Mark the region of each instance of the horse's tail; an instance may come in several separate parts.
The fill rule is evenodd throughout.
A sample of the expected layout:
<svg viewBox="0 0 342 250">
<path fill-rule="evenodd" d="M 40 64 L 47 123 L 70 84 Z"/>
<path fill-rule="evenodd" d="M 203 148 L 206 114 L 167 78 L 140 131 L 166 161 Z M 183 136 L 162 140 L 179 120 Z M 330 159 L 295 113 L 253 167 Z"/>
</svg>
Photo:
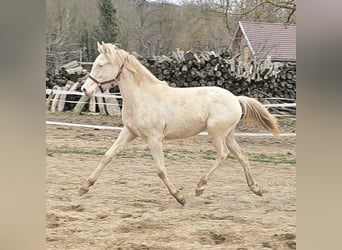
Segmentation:
<svg viewBox="0 0 342 250">
<path fill-rule="evenodd" d="M 279 130 L 276 118 L 258 101 L 255 99 L 243 96 L 239 96 L 238 99 L 243 109 L 244 114 L 244 118 L 247 124 L 253 123 L 261 125 L 263 127 L 271 133 L 272 133 L 274 137 L 279 138 Z"/>
</svg>

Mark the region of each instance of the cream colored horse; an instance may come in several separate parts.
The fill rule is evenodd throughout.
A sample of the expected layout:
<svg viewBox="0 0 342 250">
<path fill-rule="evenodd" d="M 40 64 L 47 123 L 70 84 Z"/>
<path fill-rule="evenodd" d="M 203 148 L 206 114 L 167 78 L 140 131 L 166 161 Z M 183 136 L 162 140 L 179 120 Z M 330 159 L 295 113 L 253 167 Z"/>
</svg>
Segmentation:
<svg viewBox="0 0 342 250">
<path fill-rule="evenodd" d="M 242 96 L 237 97 L 227 90 L 217 87 L 174 88 L 159 80 L 144 67 L 134 56 L 123 50 L 117 48 L 111 44 L 105 44 L 97 43 L 99 54 L 94 63 L 89 77 L 83 85 L 82 90 L 87 96 L 93 96 L 97 91 L 106 89 L 115 84 L 119 86 L 123 101 L 122 118 L 124 126 L 116 141 L 105 154 L 98 166 L 92 173 L 80 189 L 80 195 L 89 191 L 89 187 L 93 185 L 105 167 L 127 143 L 139 136 L 146 140 L 156 165 L 158 175 L 165 184 L 169 192 L 180 204 L 184 205 L 186 201 L 180 190 L 176 189 L 167 175 L 164 161 L 163 148 L 163 140 L 183 138 L 194 136 L 206 130 L 211 137 L 214 146 L 217 152 L 217 157 L 213 166 L 199 181 L 196 188 L 196 196 L 202 194 L 210 176 L 225 160 L 230 152 L 236 157 L 243 167 L 248 186 L 256 195 L 262 195 L 262 191 L 253 179 L 248 160 L 243 154 L 234 137 L 235 128 L 243 114 L 247 122 L 253 122 L 262 126 L 278 138 L 279 134 L 276 120 L 257 100 Z"/>
</svg>

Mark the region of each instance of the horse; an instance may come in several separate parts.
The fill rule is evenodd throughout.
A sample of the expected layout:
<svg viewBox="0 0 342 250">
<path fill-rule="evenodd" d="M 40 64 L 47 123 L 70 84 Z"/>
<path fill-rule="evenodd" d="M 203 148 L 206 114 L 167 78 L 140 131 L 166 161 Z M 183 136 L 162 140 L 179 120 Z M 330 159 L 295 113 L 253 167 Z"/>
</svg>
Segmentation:
<svg viewBox="0 0 342 250">
<path fill-rule="evenodd" d="M 259 125 L 271 133 L 274 137 L 279 138 L 279 130 L 276 118 L 256 99 L 244 96 L 236 96 L 229 91 L 220 87 L 210 86 L 181 88 L 171 87 L 165 82 L 158 79 L 130 53 L 109 43 L 97 43 L 98 55 L 93 64 L 90 74 L 80 89 L 88 96 L 93 96 L 100 91 L 105 92 L 112 86 L 118 85 L 123 100 L 122 113 L 123 128 L 113 144 L 104 155 L 97 167 L 82 185 L 79 190 L 80 195 L 87 193 L 89 189 L 96 181 L 107 164 L 122 150 L 124 145 L 139 137 L 147 143 L 157 169 L 157 174 L 166 186 L 169 192 L 181 205 L 185 204 L 186 200 L 180 189 L 176 189 L 167 175 L 164 159 L 163 148 L 163 141 L 167 139 L 178 139 L 192 137 L 205 130 L 211 136 L 212 142 L 217 154 L 215 162 L 208 172 L 201 177 L 195 189 L 195 196 L 201 195 L 210 177 L 217 168 L 222 165 L 231 152 L 243 167 L 247 184 L 251 191 L 257 195 L 262 196 L 263 191 L 254 180 L 251 173 L 249 162 L 235 139 L 235 128 L 240 120 L 244 119 L 247 124 L 252 123 Z"/>
</svg>

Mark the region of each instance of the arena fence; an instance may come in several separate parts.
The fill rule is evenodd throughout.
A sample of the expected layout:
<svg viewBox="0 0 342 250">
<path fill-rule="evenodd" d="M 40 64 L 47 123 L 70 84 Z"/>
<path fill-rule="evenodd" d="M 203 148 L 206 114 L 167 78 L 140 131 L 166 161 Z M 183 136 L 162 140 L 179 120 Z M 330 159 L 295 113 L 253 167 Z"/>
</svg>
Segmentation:
<svg viewBox="0 0 342 250">
<path fill-rule="evenodd" d="M 46 125 L 64 126 L 79 127 L 96 129 L 103 130 L 122 130 L 122 127 L 103 126 L 86 124 L 69 123 L 52 121 L 46 121 Z M 76 91 L 60 90 L 56 90 L 46 89 L 46 95 L 52 95 L 50 94 L 61 95 L 77 95 L 84 96 L 84 93 Z M 237 136 L 260 137 L 268 137 L 273 135 L 270 133 L 236 133 Z M 264 104 L 265 107 L 271 107 L 275 108 L 280 107 L 296 107 L 296 103 L 280 103 L 276 104 Z M 95 97 L 122 99 L 119 93 L 108 93 L 104 94 L 100 93 Z M 280 136 L 283 137 L 295 137 L 297 133 L 281 133 Z M 263 98 L 266 99 L 274 99 L 282 101 L 295 101 L 287 98 Z M 73 103 L 80 103 L 80 101 L 67 101 L 66 99 L 62 99 L 58 101 Z M 109 105 L 107 106 L 114 105 L 118 105 L 120 104 L 106 103 L 105 102 L 99 103 L 96 104 Z M 208 135 L 208 132 L 202 132 L 198 135 Z M 83 102 L 85 104 L 89 102 Z"/>
<path fill-rule="evenodd" d="M 120 127 L 105 126 L 95 125 L 82 124 L 72 123 L 57 122 L 51 121 L 46 121 L 46 125 L 68 126 L 75 127 L 79 127 L 96 129 L 101 130 L 121 130 L 124 128 Z M 236 136 L 255 137 L 265 137 L 274 136 L 270 133 L 236 133 Z M 281 133 L 280 136 L 283 137 L 295 137 L 296 135 L 296 133 Z M 201 135 L 208 135 L 208 133 L 206 132 L 202 132 L 198 134 Z"/>
</svg>

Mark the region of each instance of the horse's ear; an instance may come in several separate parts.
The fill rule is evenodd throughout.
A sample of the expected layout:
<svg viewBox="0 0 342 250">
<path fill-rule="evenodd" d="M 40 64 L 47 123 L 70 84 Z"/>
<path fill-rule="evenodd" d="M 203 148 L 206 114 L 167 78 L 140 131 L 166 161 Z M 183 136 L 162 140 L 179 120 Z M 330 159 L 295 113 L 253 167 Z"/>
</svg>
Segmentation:
<svg viewBox="0 0 342 250">
<path fill-rule="evenodd" d="M 102 45 L 98 42 L 97 41 L 97 46 L 99 54 L 100 53 L 104 53 L 104 50 Z"/>
<path fill-rule="evenodd" d="M 108 44 L 107 44 L 102 41 L 102 45 L 103 53 L 106 54 L 110 53 L 110 48 L 108 46 Z"/>
</svg>

